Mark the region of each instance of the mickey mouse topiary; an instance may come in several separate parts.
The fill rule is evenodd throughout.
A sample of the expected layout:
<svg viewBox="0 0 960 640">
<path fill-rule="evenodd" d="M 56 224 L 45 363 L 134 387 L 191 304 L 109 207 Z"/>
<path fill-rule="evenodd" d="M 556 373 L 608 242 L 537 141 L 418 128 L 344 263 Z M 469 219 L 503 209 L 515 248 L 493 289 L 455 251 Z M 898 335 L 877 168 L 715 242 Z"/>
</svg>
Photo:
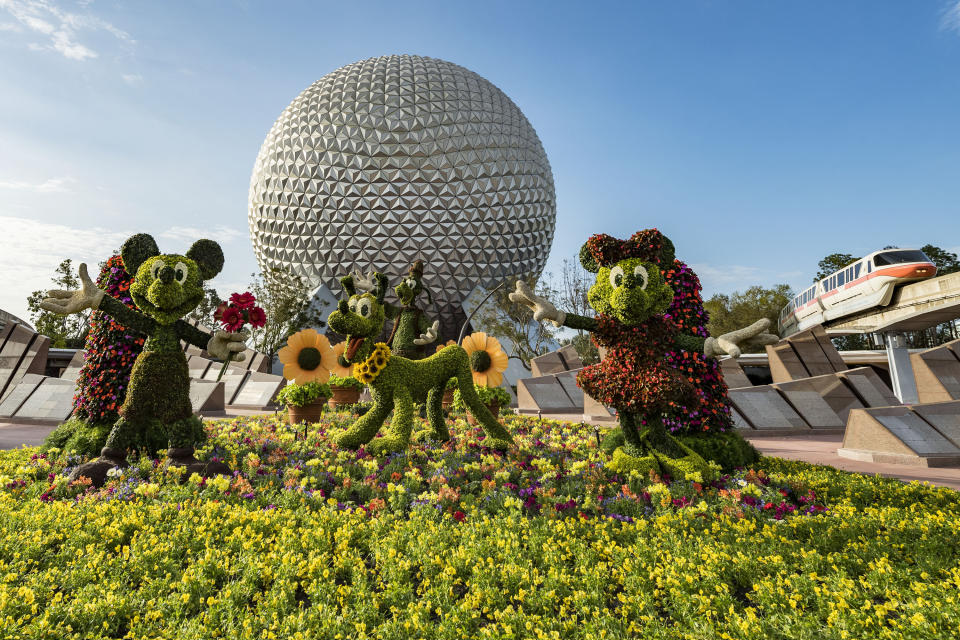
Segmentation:
<svg viewBox="0 0 960 640">
<path fill-rule="evenodd" d="M 150 454 L 159 433 L 165 435 L 171 464 L 186 466 L 188 473 L 229 473 L 229 469 L 220 463 L 202 464 L 193 457 L 194 445 L 205 437 L 200 419 L 193 415 L 189 397 L 190 380 L 180 339 L 205 349 L 215 357 L 225 359 L 232 354 L 235 361 L 243 358 L 245 334 L 220 331 L 211 336 L 180 319 L 198 305 L 204 294 L 202 282 L 213 277 L 223 268 L 223 252 L 215 241 L 200 239 L 184 254 L 161 254 L 153 238 L 146 234 L 136 234 L 124 243 L 121 253 L 124 268 L 133 276 L 130 294 L 139 311 L 131 309 L 96 286 L 88 277 L 86 264 L 80 264 L 81 289 L 77 291 L 50 291 L 40 307 L 55 313 L 70 314 L 89 308 L 101 310 L 122 324 L 147 336 L 143 350 L 134 362 L 125 400 L 99 458 L 79 466 L 72 472 L 71 479 L 86 475 L 97 486 L 102 485 L 110 468 L 126 465 L 127 450 L 142 450 Z"/>
</svg>

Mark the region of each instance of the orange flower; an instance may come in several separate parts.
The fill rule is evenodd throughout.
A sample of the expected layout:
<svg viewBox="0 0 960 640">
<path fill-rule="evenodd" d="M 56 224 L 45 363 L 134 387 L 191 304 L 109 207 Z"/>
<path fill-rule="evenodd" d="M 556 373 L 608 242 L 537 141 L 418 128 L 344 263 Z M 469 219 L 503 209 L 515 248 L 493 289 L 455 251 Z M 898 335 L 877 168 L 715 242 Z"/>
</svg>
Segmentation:
<svg viewBox="0 0 960 640">
<path fill-rule="evenodd" d="M 343 355 L 344 352 L 347 345 L 346 341 L 337 344 L 332 347 L 333 353 L 335 357 L 334 364 L 331 369 L 331 373 L 343 378 L 351 377 L 353 373 L 352 365 L 344 366 L 340 365 L 338 357 Z"/>
<path fill-rule="evenodd" d="M 469 356 L 474 383 L 481 386 L 496 387 L 501 385 L 503 378 L 502 372 L 507 368 L 509 361 L 498 340 L 482 332 L 476 332 L 466 337 L 463 342 L 463 347 Z"/>
<path fill-rule="evenodd" d="M 314 329 L 306 329 L 292 335 L 288 338 L 287 345 L 279 350 L 278 355 L 280 362 L 284 364 L 283 374 L 286 379 L 292 380 L 297 384 L 305 384 L 312 381 L 324 383 L 329 379 L 330 373 L 336 361 L 328 339 Z"/>
<path fill-rule="evenodd" d="M 456 345 L 456 341 L 452 340 L 448 340 L 446 343 L 437 345 L 435 351 L 439 352 L 443 349 L 449 346 Z"/>
</svg>

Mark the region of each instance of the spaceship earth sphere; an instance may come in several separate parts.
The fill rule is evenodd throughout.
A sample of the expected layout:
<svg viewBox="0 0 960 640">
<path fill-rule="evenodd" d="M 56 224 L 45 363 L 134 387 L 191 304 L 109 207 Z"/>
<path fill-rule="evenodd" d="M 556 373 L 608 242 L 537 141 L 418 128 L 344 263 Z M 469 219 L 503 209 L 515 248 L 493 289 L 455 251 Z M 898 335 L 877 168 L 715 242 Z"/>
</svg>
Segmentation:
<svg viewBox="0 0 960 640">
<path fill-rule="evenodd" d="M 353 271 L 381 271 L 390 277 L 392 288 L 416 258 L 425 261 L 424 282 L 431 293 L 444 336 L 456 335 L 464 318 L 460 302 L 477 286 L 490 287 L 502 280 L 541 273 L 552 243 L 556 213 L 553 177 L 543 146 L 525 115 L 503 92 L 478 74 L 452 63 L 428 57 L 395 55 L 358 61 L 323 76 L 294 99 L 275 122 L 259 151 L 250 182 L 248 220 L 255 254 L 261 269 L 284 267 L 339 295 L 339 278 Z"/>
</svg>

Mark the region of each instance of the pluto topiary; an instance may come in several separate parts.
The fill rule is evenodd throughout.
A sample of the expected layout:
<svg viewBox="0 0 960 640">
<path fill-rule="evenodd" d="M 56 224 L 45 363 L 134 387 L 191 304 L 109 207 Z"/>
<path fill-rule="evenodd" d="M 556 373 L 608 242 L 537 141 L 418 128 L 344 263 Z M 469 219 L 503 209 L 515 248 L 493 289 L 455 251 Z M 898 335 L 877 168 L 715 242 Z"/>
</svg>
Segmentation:
<svg viewBox="0 0 960 640">
<path fill-rule="evenodd" d="M 365 445 L 377 456 L 404 450 L 408 445 L 412 434 L 414 404 L 426 401 L 429 437 L 444 441 L 450 438 L 442 411 L 442 397 L 449 379 L 456 378 L 469 411 L 479 422 L 487 435 L 484 443 L 491 447 L 506 448 L 512 441 L 510 434 L 480 401 L 474 389 L 469 357 L 462 347 L 455 345 L 445 347 L 430 357 L 414 360 L 392 354 L 386 344 L 375 342 L 387 318 L 383 300 L 387 283 L 386 277 L 376 272 L 373 277 L 376 284 L 372 291 L 358 292 L 351 275 L 340 280 L 349 298 L 340 301 L 337 309 L 330 314 L 328 324 L 331 329 L 346 336 L 346 347 L 341 357 L 341 365 L 353 365 L 353 376 L 370 388 L 373 399 L 373 407 L 346 430 L 332 435 L 332 441 L 340 447 L 355 449 Z M 389 433 L 381 438 L 373 439 L 392 410 L 393 414 Z"/>
<path fill-rule="evenodd" d="M 222 268 L 224 259 L 219 245 L 211 240 L 199 240 L 184 254 L 161 254 L 153 238 L 146 234 L 136 234 L 126 241 L 121 250 L 122 265 L 133 277 L 129 291 L 137 310 L 132 309 L 97 286 L 88 277 L 86 264 L 80 264 L 81 289 L 77 291 L 50 291 L 40 306 L 51 312 L 67 314 L 89 308 L 101 310 L 118 322 L 146 336 L 145 345 L 133 364 L 125 399 L 99 458 L 75 468 L 71 477 L 87 476 L 97 485 L 102 484 L 110 467 L 125 466 L 128 450 L 154 453 L 158 442 L 166 442 L 171 463 L 186 466 L 189 472 L 211 473 L 229 471 L 223 464 L 204 465 L 193 457 L 193 446 L 205 438 L 201 423 L 193 414 L 189 396 L 190 379 L 180 339 L 204 348 L 215 357 L 225 359 L 234 353 L 234 360 L 242 359 L 244 335 L 218 331 L 213 337 L 180 319 L 196 307 L 204 296 L 203 281 L 214 277 Z"/>
<path fill-rule="evenodd" d="M 764 333 L 770 322 L 762 320 L 747 329 L 713 339 L 705 331 L 706 318 L 699 295 L 699 282 L 686 265 L 676 259 L 674 245 L 656 229 L 642 230 L 625 241 L 603 234 L 592 236 L 579 252 L 584 268 L 598 275 L 587 296 L 597 315 L 593 318 L 564 313 L 544 298 L 534 295 L 524 281 L 518 281 L 510 299 L 531 307 L 536 318 L 572 328 L 591 331 L 596 344 L 608 350 L 601 363 L 583 368 L 576 381 L 593 398 L 617 410 L 624 444 L 613 451 L 612 467 L 624 472 L 659 470 L 675 476 L 696 473 L 711 475 L 711 467 L 692 449 L 672 437 L 670 432 L 723 431 L 730 426 L 727 390 L 713 356 L 732 352 L 740 354 L 734 340 L 752 339 L 768 343 L 777 337 Z"/>
</svg>

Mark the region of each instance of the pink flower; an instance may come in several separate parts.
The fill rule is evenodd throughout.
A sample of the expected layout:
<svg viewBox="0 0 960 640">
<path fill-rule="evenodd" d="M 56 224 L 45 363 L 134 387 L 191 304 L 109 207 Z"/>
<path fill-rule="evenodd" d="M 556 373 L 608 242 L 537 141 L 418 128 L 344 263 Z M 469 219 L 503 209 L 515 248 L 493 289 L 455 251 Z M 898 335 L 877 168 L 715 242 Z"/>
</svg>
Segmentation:
<svg viewBox="0 0 960 640">
<path fill-rule="evenodd" d="M 225 309 L 221 315 L 220 321 L 226 330 L 232 332 L 238 331 L 244 326 L 244 319 L 242 314 L 238 308 L 232 306 Z"/>
<path fill-rule="evenodd" d="M 230 296 L 230 303 L 240 309 L 247 309 L 253 307 L 256 300 L 253 294 L 249 292 L 242 293 L 235 293 Z"/>
<path fill-rule="evenodd" d="M 259 307 L 253 307 L 246 310 L 247 319 L 250 324 L 255 328 L 263 327 L 266 323 L 266 315 L 263 309 Z"/>
</svg>

